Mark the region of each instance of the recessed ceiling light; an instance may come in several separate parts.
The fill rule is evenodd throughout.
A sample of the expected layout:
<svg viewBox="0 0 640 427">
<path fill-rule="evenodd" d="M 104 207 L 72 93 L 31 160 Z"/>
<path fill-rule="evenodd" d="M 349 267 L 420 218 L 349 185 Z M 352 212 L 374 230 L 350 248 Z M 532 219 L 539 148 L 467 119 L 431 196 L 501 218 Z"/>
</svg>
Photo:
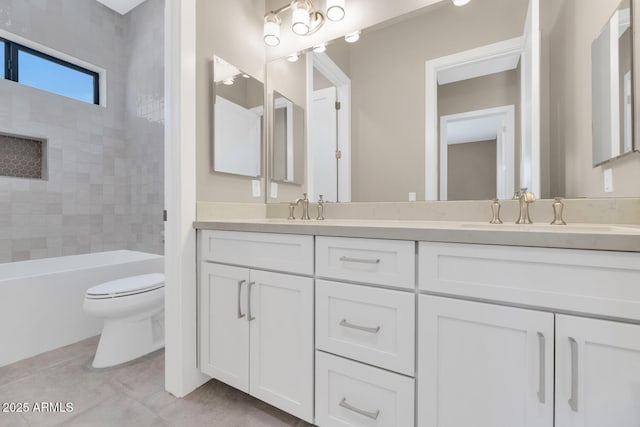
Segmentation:
<svg viewBox="0 0 640 427">
<path fill-rule="evenodd" d="M 359 31 L 358 31 L 345 35 L 345 41 L 349 43 L 354 43 L 358 41 L 360 37 L 361 32 Z"/>
<path fill-rule="evenodd" d="M 469 3 L 471 1 L 469 0 L 452 0 L 453 4 L 457 6 L 463 6 Z"/>
<path fill-rule="evenodd" d="M 290 62 L 297 62 L 299 58 L 299 55 L 296 53 L 295 53 L 288 56 L 287 59 Z"/>
<path fill-rule="evenodd" d="M 235 80 L 234 77 L 230 77 L 225 79 L 224 78 L 223 83 L 225 85 L 229 85 L 227 86 L 233 85 Z"/>
</svg>

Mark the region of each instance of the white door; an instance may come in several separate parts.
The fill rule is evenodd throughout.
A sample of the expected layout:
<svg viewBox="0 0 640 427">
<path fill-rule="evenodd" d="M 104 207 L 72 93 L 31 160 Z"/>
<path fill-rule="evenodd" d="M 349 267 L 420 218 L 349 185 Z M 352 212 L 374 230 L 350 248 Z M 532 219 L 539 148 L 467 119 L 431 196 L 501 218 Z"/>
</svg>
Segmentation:
<svg viewBox="0 0 640 427">
<path fill-rule="evenodd" d="M 640 326 L 578 317 L 558 315 L 556 319 L 556 427 L 640 427 Z"/>
<path fill-rule="evenodd" d="M 338 160 L 336 156 L 337 146 L 337 121 L 336 102 L 337 98 L 335 86 L 324 89 L 314 91 L 311 106 L 311 115 L 309 123 L 309 132 L 310 142 L 313 158 L 313 192 L 308 196 L 312 200 L 317 200 L 319 195 L 323 195 L 326 201 L 338 202 Z"/>
<path fill-rule="evenodd" d="M 313 422 L 313 353 L 314 349 L 313 332 L 313 279 L 302 277 L 251 270 L 250 311 L 250 393 L 257 398 L 309 422 Z"/>
<path fill-rule="evenodd" d="M 554 314 L 423 295 L 419 298 L 418 411 L 418 425 L 422 427 L 553 427 L 553 394 Z"/>
<path fill-rule="evenodd" d="M 246 294 L 249 281 L 249 270 L 209 263 L 201 263 L 200 292 L 200 363 L 201 371 L 219 380 L 245 392 L 249 392 L 249 323 L 247 317 L 247 303 Z"/>
</svg>

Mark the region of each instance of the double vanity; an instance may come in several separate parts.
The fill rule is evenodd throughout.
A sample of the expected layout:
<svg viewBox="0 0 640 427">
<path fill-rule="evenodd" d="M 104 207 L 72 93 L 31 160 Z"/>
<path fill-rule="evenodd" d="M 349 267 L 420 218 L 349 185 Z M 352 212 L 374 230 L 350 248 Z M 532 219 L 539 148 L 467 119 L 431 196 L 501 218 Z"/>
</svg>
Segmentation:
<svg viewBox="0 0 640 427">
<path fill-rule="evenodd" d="M 264 219 L 197 222 L 199 253 L 199 366 L 202 372 L 317 426 L 549 426 L 640 426 L 637 394 L 640 372 L 640 227 L 589 225 L 551 226 L 413 221 L 358 221 L 352 220 L 296 221 Z"/>
</svg>

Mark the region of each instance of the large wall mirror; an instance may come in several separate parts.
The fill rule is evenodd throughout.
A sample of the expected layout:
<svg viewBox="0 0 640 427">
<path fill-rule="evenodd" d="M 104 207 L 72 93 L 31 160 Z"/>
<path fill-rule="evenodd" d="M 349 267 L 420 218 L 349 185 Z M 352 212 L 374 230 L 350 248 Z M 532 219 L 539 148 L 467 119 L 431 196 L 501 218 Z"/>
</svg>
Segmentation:
<svg viewBox="0 0 640 427">
<path fill-rule="evenodd" d="M 254 177 L 262 176 L 262 158 L 264 103 L 264 84 L 216 55 L 213 60 L 214 94 L 213 121 L 214 125 L 213 140 L 213 170 L 217 172 Z"/>
<path fill-rule="evenodd" d="M 606 24 L 592 46 L 593 118 L 593 164 L 596 166 L 634 151 L 633 124 L 633 30 L 631 4 L 631 0 L 623 0 Z"/>
<path fill-rule="evenodd" d="M 605 77 L 594 73 L 593 82 L 588 72 L 591 64 L 592 44 L 606 23 L 605 33 L 612 35 L 611 16 L 617 10 L 616 39 L 619 51 L 631 52 L 622 23 L 633 0 L 607 0 L 583 2 L 572 0 L 473 0 L 464 7 L 457 7 L 450 1 L 442 1 L 361 30 L 359 40 L 350 44 L 342 37 L 301 52 L 294 72 L 285 68 L 286 57 L 267 64 L 267 81 L 299 82 L 304 72 L 306 87 L 299 104 L 307 107 L 306 121 L 307 153 L 301 190 L 306 190 L 313 201 L 321 195 L 331 202 L 398 202 L 402 201 L 511 199 L 516 191 L 525 186 L 539 198 L 603 196 L 601 169 L 592 169 L 591 126 L 599 117 L 589 101 L 592 89 L 595 106 L 600 84 L 612 91 L 611 68 Z M 622 75 L 632 76 L 631 62 L 619 55 L 620 115 L 617 120 L 620 152 L 627 150 L 633 130 L 625 120 L 634 114 L 623 106 L 624 91 L 633 92 L 633 83 Z M 637 178 L 620 183 L 626 194 L 639 195 L 640 162 L 620 164 L 621 176 Z M 610 125 L 603 140 L 610 149 L 614 144 Z M 277 182 L 283 175 L 270 175 Z M 268 201 L 289 201 L 285 197 Z"/>
</svg>

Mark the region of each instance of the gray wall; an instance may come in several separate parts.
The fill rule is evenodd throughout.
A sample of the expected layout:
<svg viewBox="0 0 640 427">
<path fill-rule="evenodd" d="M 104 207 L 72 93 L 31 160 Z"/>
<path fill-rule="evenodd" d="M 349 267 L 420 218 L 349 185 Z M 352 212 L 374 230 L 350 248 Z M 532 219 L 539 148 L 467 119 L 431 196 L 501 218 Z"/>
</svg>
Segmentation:
<svg viewBox="0 0 640 427">
<path fill-rule="evenodd" d="M 22 0 L 0 0 L 0 28 L 51 48 L 106 69 L 108 74 L 106 107 L 95 106 L 0 79 L 0 132 L 47 138 L 48 181 L 0 177 L 0 262 L 129 248 L 162 252 L 162 224 L 161 207 L 163 203 L 163 75 L 162 71 L 163 29 L 163 0 L 151 0 L 124 17 L 93 1 L 81 0 L 54 1 Z M 153 37 L 144 33 L 145 28 L 155 28 Z M 133 27 L 144 23 L 144 27 Z"/>
<path fill-rule="evenodd" d="M 448 200 L 486 200 L 495 198 L 497 186 L 496 167 L 496 154 L 497 140 L 490 140 L 459 144 L 452 144 L 448 146 L 448 170 L 447 187 Z"/>
</svg>

